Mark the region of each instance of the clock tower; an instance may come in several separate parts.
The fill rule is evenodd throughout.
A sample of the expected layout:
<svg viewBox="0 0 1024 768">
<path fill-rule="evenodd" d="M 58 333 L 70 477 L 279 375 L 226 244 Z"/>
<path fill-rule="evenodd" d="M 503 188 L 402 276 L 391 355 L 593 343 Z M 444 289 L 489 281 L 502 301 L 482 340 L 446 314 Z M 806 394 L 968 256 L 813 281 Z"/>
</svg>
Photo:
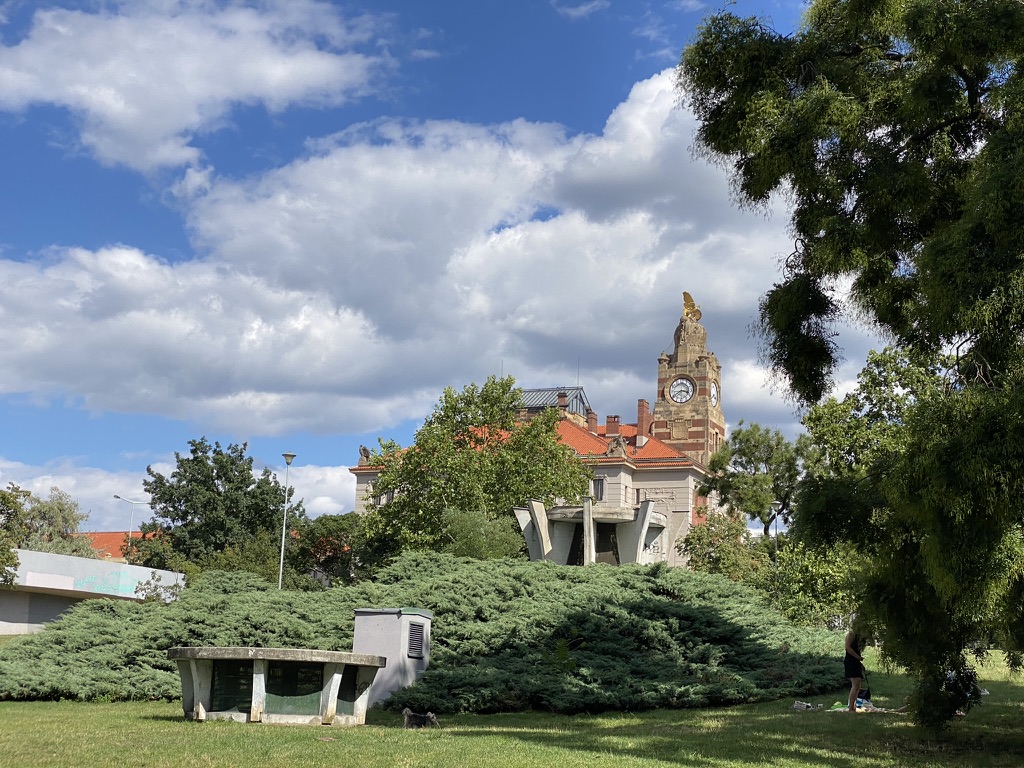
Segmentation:
<svg viewBox="0 0 1024 768">
<path fill-rule="evenodd" d="M 689 293 L 684 292 L 683 312 L 674 335 L 675 348 L 671 354 L 662 353 L 658 360 L 658 388 L 653 411 L 652 436 L 661 440 L 706 466 L 710 457 L 725 442 L 725 421 L 721 405 L 721 367 L 715 355 L 706 349 L 706 330 L 700 323 L 701 313 Z"/>
</svg>

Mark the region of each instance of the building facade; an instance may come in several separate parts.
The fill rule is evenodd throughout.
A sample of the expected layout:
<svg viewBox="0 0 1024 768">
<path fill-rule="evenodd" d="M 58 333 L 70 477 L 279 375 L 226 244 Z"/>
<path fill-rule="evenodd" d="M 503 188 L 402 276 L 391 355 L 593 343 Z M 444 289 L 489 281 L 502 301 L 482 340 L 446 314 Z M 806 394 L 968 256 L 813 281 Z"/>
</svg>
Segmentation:
<svg viewBox="0 0 1024 768">
<path fill-rule="evenodd" d="M 725 422 L 722 406 L 721 365 L 706 345 L 707 337 L 699 308 L 685 292 L 682 313 L 674 334 L 673 350 L 659 356 L 654 406 L 646 399 L 637 400 L 636 422 L 624 422 L 619 415 L 609 415 L 601 422 L 580 386 L 524 390 L 522 419 L 549 407 L 559 409 L 558 437 L 593 470 L 589 499 L 582 505 L 545 508 L 525 499 L 515 511 L 533 559 L 546 559 L 565 564 L 653 562 L 663 561 L 676 567 L 686 563 L 676 548 L 693 525 L 703 522 L 700 509 L 708 503 L 696 493 L 709 458 L 725 441 Z M 352 470 L 357 480 L 355 512 L 365 513 L 377 472 L 364 455 Z"/>
</svg>

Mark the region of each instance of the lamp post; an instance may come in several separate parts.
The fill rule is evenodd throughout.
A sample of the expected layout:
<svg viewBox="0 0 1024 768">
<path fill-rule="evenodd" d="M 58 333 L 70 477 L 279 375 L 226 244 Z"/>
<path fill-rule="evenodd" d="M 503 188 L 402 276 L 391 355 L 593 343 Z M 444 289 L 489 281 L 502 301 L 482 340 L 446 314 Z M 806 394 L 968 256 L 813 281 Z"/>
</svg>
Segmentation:
<svg viewBox="0 0 1024 768">
<path fill-rule="evenodd" d="M 128 499 L 114 493 L 114 498 L 130 504 L 131 506 L 130 522 L 127 534 L 127 541 L 125 549 L 125 558 L 126 560 L 131 547 L 132 532 L 134 527 L 134 510 L 136 505 L 151 505 L 151 501 L 137 501 Z"/>
<path fill-rule="evenodd" d="M 289 489 L 288 473 L 290 466 L 297 454 L 290 452 L 285 452 L 282 455 L 286 463 L 286 478 L 284 494 L 283 515 L 281 544 L 279 570 L 279 590 L 282 590 L 283 580 L 283 566 L 285 546 L 287 521 L 288 487 Z"/>
</svg>

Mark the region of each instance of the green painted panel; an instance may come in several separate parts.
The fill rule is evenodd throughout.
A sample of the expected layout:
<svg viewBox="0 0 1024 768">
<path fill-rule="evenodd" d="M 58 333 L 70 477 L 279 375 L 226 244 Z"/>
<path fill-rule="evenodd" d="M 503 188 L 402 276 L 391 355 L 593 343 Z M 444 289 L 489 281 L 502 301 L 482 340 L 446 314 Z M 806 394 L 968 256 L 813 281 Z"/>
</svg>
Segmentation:
<svg viewBox="0 0 1024 768">
<path fill-rule="evenodd" d="M 211 712 L 248 712 L 252 704 L 252 688 L 253 662 L 246 660 L 214 660 L 213 665 L 211 688 Z"/>
<path fill-rule="evenodd" d="M 306 662 L 269 661 L 268 666 L 266 684 L 266 701 L 265 712 L 272 714 L 318 715 L 320 711 L 320 702 L 323 685 L 323 664 L 319 662 L 312 663 Z"/>
</svg>

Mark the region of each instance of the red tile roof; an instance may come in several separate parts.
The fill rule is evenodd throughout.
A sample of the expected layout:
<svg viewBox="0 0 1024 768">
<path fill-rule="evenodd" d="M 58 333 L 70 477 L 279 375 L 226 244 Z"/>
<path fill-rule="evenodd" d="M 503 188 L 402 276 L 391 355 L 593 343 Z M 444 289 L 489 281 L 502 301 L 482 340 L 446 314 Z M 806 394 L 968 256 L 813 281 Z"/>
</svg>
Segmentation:
<svg viewBox="0 0 1024 768">
<path fill-rule="evenodd" d="M 602 456 L 606 454 L 608 449 L 608 441 L 597 436 L 567 419 L 561 419 L 557 425 L 557 433 L 560 440 L 575 451 L 579 456 L 595 455 Z"/>
<path fill-rule="evenodd" d="M 637 426 L 630 424 L 620 424 L 620 436 L 623 440 L 625 457 L 607 455 L 614 436 L 608 437 L 604 426 L 599 426 L 596 434 L 568 420 L 563 420 L 558 423 L 557 430 L 560 440 L 571 448 L 582 458 L 599 463 L 616 463 L 625 460 L 641 463 L 646 467 L 671 467 L 694 463 L 692 459 L 666 443 L 656 438 L 648 437 L 642 446 L 637 447 Z"/>
<path fill-rule="evenodd" d="M 114 532 L 83 532 L 78 535 L 89 540 L 91 547 L 102 557 L 108 557 L 112 559 L 123 558 L 122 548 L 125 542 L 126 532 L 121 530 Z M 141 531 L 132 531 L 132 539 L 142 538 Z"/>
<path fill-rule="evenodd" d="M 637 447 L 637 424 L 620 424 L 620 436 L 623 440 L 624 456 L 608 456 L 609 448 L 614 438 L 606 435 L 606 425 L 598 426 L 597 432 L 593 433 L 569 419 L 562 419 L 557 423 L 556 432 L 561 442 L 573 449 L 576 454 L 589 462 L 602 464 L 622 462 L 624 460 L 641 464 L 646 467 L 675 467 L 693 465 L 693 459 L 664 442 L 654 437 L 648 437 L 642 446 Z M 352 473 L 371 473 L 380 471 L 380 466 L 365 464 L 349 468 Z M 501 437 L 507 437 L 507 433 L 501 432 Z"/>
</svg>

